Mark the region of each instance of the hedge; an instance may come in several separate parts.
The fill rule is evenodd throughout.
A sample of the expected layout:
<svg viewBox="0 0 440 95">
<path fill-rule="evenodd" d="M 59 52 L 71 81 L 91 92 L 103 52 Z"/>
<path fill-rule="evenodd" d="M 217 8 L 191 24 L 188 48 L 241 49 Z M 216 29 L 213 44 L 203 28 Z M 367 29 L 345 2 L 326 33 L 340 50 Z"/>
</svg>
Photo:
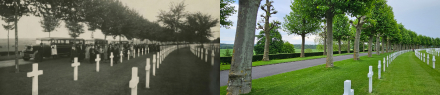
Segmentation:
<svg viewBox="0 0 440 95">
<path fill-rule="evenodd" d="M 271 59 L 282 59 L 293 58 L 300 57 L 300 53 L 293 53 L 289 54 L 270 54 L 269 57 Z M 223 64 L 230 64 L 232 59 L 232 57 L 220 57 L 220 62 Z M 312 53 L 305 53 L 305 57 L 314 56 L 319 56 L 323 55 L 323 52 L 314 52 Z M 263 57 L 263 55 L 254 55 L 252 59 L 252 62 L 259 61 L 261 61 Z M 334 51 L 333 54 L 339 54 L 339 52 L 338 51 Z M 347 51 L 341 51 L 341 53 L 347 53 Z M 353 51 L 350 51 L 350 53 L 353 53 Z"/>
</svg>

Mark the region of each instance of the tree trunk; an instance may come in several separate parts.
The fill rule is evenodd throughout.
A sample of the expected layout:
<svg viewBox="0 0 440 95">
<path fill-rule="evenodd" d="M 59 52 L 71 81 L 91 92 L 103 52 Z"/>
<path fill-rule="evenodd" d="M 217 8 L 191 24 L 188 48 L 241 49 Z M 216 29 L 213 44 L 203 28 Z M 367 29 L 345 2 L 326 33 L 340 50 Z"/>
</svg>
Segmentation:
<svg viewBox="0 0 440 95">
<path fill-rule="evenodd" d="M 18 57 L 19 59 L 18 48 L 18 23 L 17 25 L 18 21 L 18 5 L 19 3 L 18 2 L 20 1 L 16 0 L 14 1 L 16 2 L 15 9 L 15 14 L 14 12 L 15 16 L 15 22 L 14 20 L 15 28 L 15 67 L 16 71 L 14 72 L 19 73 L 19 63 L 18 59 L 19 61 Z"/>
<path fill-rule="evenodd" d="M 365 46 L 364 42 L 362 42 L 363 48 L 363 52 L 365 52 Z"/>
<path fill-rule="evenodd" d="M 305 34 L 303 34 L 301 35 L 302 41 L 301 49 L 301 53 L 300 57 L 305 57 L 304 51 L 305 41 Z"/>
<path fill-rule="evenodd" d="M 269 43 L 271 39 L 270 37 L 270 33 L 267 33 L 271 31 L 265 31 L 265 37 L 266 37 L 265 41 L 264 52 L 263 59 L 261 60 L 265 61 L 269 61 Z"/>
<path fill-rule="evenodd" d="M 385 48 L 386 45 L 385 42 L 386 44 L 385 39 L 387 38 L 383 37 L 382 38 L 382 54 L 386 52 L 385 51 L 386 46 Z"/>
<path fill-rule="evenodd" d="M 360 36 L 362 25 L 358 25 L 358 27 L 356 27 L 355 41 L 354 44 L 354 52 L 353 56 L 354 54 L 353 59 L 355 60 L 359 60 L 360 59 L 359 56 L 359 48 Z"/>
<path fill-rule="evenodd" d="M 234 51 L 229 72 L 228 83 L 227 94 L 232 95 L 245 94 L 251 92 L 252 72 L 252 61 L 254 45 L 255 33 L 255 28 L 258 9 L 260 5 L 261 0 L 239 0 L 238 18 L 237 22 L 236 35 L 234 45 Z"/>
<path fill-rule="evenodd" d="M 386 52 L 389 53 L 391 48 L 390 40 L 388 38 L 388 36 L 386 40 L 387 40 L 387 47 Z"/>
<path fill-rule="evenodd" d="M 10 46 L 9 39 L 9 30 L 8 28 L 8 33 L 7 37 L 8 41 L 8 53 L 7 51 L 8 55 L 7 53 L 8 59 L 10 55 L 9 51 L 10 53 L 10 48 L 9 44 Z M 9 23 L 8 24 L 9 26 Z"/>
<path fill-rule="evenodd" d="M 326 17 L 327 21 L 326 19 L 327 27 L 328 27 L 327 30 L 327 52 L 328 50 L 326 61 L 326 67 L 333 67 L 333 42 L 332 44 L 333 39 L 332 24 L 333 19 L 334 15 L 331 10 L 333 9 L 328 9 L 326 13 Z"/>
<path fill-rule="evenodd" d="M 348 39 L 348 43 L 347 46 L 348 44 L 347 49 L 347 53 L 350 53 L 350 43 L 351 45 L 350 41 L 351 41 L 348 36 L 349 41 Z"/>
<path fill-rule="evenodd" d="M 326 44 L 327 44 L 327 37 L 326 34 L 324 34 L 324 43 L 323 44 L 324 45 L 324 52 L 323 52 L 323 55 L 327 55 L 327 47 L 326 47 Z M 326 30 L 325 30 L 326 31 Z M 325 33 L 326 33 L 326 32 Z"/>
<path fill-rule="evenodd" d="M 341 53 L 341 39 L 338 39 L 338 44 L 339 48 L 338 49 L 340 55 Z"/>
<path fill-rule="evenodd" d="M 368 49 L 368 57 L 372 57 L 372 47 L 373 35 L 371 35 L 369 36 Z"/>
<path fill-rule="evenodd" d="M 376 54 L 379 55 L 380 55 L 380 33 L 377 33 L 376 38 L 376 47 L 375 45 L 376 49 Z"/>
</svg>

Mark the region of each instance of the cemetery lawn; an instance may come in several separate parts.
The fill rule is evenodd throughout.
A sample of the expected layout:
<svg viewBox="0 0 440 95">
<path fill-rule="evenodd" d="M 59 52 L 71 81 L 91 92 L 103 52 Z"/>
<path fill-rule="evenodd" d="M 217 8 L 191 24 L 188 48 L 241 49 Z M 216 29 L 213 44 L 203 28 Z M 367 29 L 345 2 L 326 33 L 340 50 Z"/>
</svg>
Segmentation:
<svg viewBox="0 0 440 95">
<path fill-rule="evenodd" d="M 436 69 L 439 73 L 440 71 L 440 64 L 436 64 L 435 67 L 435 71 Z M 440 56 L 439 56 L 434 57 L 436 58 L 436 63 L 440 63 Z M 430 60 L 431 58 L 430 63 L 430 65 L 428 66 L 432 67 L 432 63 L 431 65 L 432 59 L 432 54 L 430 54 Z M 422 50 L 418 52 L 424 53 L 427 53 L 426 50 Z M 425 64 L 426 64 L 426 63 L 425 62 Z"/>
<path fill-rule="evenodd" d="M 440 95 L 440 72 L 433 69 L 421 61 L 417 59 L 413 51 L 399 56 L 386 68 L 386 72 L 382 72 L 382 79 L 378 79 L 378 60 L 382 60 L 387 55 L 392 53 L 387 53 L 379 55 L 374 54 L 370 59 L 368 56 L 361 56 L 359 61 L 357 61 L 350 59 L 334 62 L 334 67 L 330 68 L 325 68 L 325 64 L 320 65 L 298 70 L 275 75 L 252 80 L 252 91 L 248 94 L 266 95 L 264 94 L 279 95 L 319 95 L 328 94 L 332 95 L 339 94 L 343 94 L 343 84 L 345 80 L 352 80 L 352 88 L 355 92 L 355 94 L 366 95 L 364 94 L 385 95 L 391 94 L 394 95 L 406 95 L 410 94 L 417 95 Z M 373 66 L 373 92 L 368 94 L 368 79 L 367 75 L 369 66 Z M 220 95 L 225 95 L 227 86 L 222 86 L 220 89 Z"/>
<path fill-rule="evenodd" d="M 281 63 L 292 62 L 306 60 L 315 59 L 322 58 L 326 58 L 326 56 L 322 55 L 320 56 L 312 56 L 300 58 L 301 57 L 296 58 L 280 59 L 276 59 L 268 61 L 257 61 L 252 63 L 252 66 L 259 66 L 266 65 L 277 64 Z M 228 65 L 220 65 L 220 70 L 229 70 L 230 68 L 230 64 L 226 64 Z M 345 53 L 343 54 L 334 54 L 334 56 L 338 56 L 347 55 L 354 54 L 352 53 Z M 367 53 L 365 52 L 359 52 L 362 53 Z"/>
</svg>

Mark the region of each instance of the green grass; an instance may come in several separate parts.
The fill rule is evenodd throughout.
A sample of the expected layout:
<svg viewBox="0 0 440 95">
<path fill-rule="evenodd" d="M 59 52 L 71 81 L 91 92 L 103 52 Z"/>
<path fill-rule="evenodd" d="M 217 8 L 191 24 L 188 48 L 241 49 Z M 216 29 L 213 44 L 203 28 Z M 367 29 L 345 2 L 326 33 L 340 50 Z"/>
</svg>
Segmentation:
<svg viewBox="0 0 440 95">
<path fill-rule="evenodd" d="M 220 57 L 227 57 L 223 54 L 225 53 L 227 49 L 220 49 Z M 233 49 L 229 49 L 231 55 L 232 55 Z M 254 51 L 254 56 L 256 54 L 254 50 L 253 53 Z"/>
<path fill-rule="evenodd" d="M 282 59 L 278 59 L 267 61 L 260 61 L 252 62 L 252 66 L 257 66 L 266 65 L 275 64 L 289 62 L 299 61 L 313 59 L 324 58 L 327 56 L 322 55 L 320 56 L 314 56 L 299 58 L 301 57 L 296 58 Z M 228 65 L 220 65 L 220 70 L 229 70 L 230 68 L 230 64 L 226 64 Z M 343 54 L 334 54 L 334 56 L 349 55 L 354 53 L 345 53 Z M 366 53 L 364 52 L 359 52 L 362 53 Z"/>
<path fill-rule="evenodd" d="M 440 56 L 436 56 L 435 59 L 436 57 L 436 62 L 437 64 L 435 66 L 435 71 L 436 69 L 439 73 L 440 71 L 440 64 L 437 63 L 440 63 L 439 60 L 440 62 Z M 432 68 L 432 54 L 430 54 L 430 63 L 429 66 L 426 62 L 425 64 Z M 418 52 L 425 53 L 426 54 L 427 53 L 426 50 L 422 50 Z M 421 61 L 423 60 L 418 59 Z"/>
<path fill-rule="evenodd" d="M 415 95 L 440 95 L 440 73 L 419 60 L 415 57 L 413 52 L 409 52 L 401 55 L 394 60 L 386 70 L 386 72 L 382 72 L 382 79 L 378 79 L 378 60 L 382 60 L 385 56 L 391 53 L 376 55 L 370 58 L 367 56 L 361 56 L 361 60 L 357 61 L 350 59 L 334 62 L 334 67 L 330 68 L 325 68 L 325 64 L 298 70 L 275 75 L 252 80 L 252 91 L 248 94 L 261 95 L 268 95 L 266 94 L 275 95 L 332 95 L 343 94 L 343 82 L 346 80 L 352 80 L 352 89 L 354 89 L 355 94 L 362 95 L 369 94 L 380 95 L 406 95 L 410 94 Z M 368 71 L 368 66 L 373 66 L 374 75 L 373 76 L 373 93 L 368 93 L 368 79 L 367 75 Z M 225 95 L 227 86 L 222 86 L 220 89 L 220 95 Z"/>
</svg>

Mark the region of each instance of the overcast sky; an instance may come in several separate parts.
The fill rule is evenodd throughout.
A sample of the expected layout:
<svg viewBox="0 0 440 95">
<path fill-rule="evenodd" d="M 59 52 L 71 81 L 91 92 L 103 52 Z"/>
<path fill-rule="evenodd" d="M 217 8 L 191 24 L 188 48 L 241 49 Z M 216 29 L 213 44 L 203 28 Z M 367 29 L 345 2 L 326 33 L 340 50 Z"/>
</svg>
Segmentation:
<svg viewBox="0 0 440 95">
<path fill-rule="evenodd" d="M 398 23 L 402 23 L 406 28 L 416 32 L 418 34 L 419 34 L 431 37 L 440 37 L 440 32 L 438 28 L 440 25 L 440 11 L 437 9 L 440 9 L 440 0 L 388 0 L 387 4 L 393 7 L 394 14 L 396 19 Z M 277 20 L 284 23 L 283 17 L 287 15 L 291 10 L 290 8 L 291 2 L 290 0 L 274 0 L 274 8 L 279 12 L 272 16 L 269 20 Z M 221 27 L 220 30 L 221 43 L 225 43 L 232 44 L 234 43 L 235 35 L 235 31 L 237 19 L 237 13 L 228 18 L 234 22 L 234 26 L 228 29 Z M 301 37 L 297 35 L 291 34 L 293 35 L 288 35 L 287 33 L 280 29 L 280 34 L 282 35 L 282 39 L 287 41 L 293 44 L 301 44 Z M 314 40 L 316 36 L 312 35 L 305 39 L 305 44 L 316 44 Z M 257 18 L 257 22 L 261 20 L 260 15 L 264 12 L 260 9 L 259 9 Z M 231 5 L 236 6 L 236 10 L 238 10 L 238 2 L 234 2 L 236 3 Z M 265 4 L 265 0 L 262 0 L 261 5 Z M 258 30 L 254 33 L 258 34 L 260 30 Z M 255 39 L 255 43 L 257 42 Z M 349 18 L 352 19 L 354 18 Z"/>
<path fill-rule="evenodd" d="M 206 14 L 211 15 L 211 17 L 216 19 L 220 19 L 220 14 L 219 12 L 220 8 L 219 4 L 220 0 L 120 0 L 122 3 L 132 9 L 137 10 L 139 14 L 150 21 L 157 21 L 157 16 L 160 10 L 169 11 L 169 7 L 171 2 L 179 3 L 184 1 L 186 7 L 185 11 L 187 11 L 190 13 L 200 12 Z M 18 34 L 19 38 L 34 38 L 49 37 L 49 33 L 43 32 L 43 28 L 41 27 L 39 21 L 43 18 L 31 16 L 23 17 L 19 20 L 18 25 L 18 29 L 19 33 Z M 65 28 L 63 21 L 60 26 L 56 30 L 50 34 L 52 38 L 53 37 L 69 37 L 67 28 Z M 215 27 L 211 28 L 214 37 L 210 38 L 213 39 L 217 38 L 221 35 L 219 34 L 220 25 L 219 24 Z M 87 25 L 84 25 L 85 33 L 81 34 L 78 38 L 87 38 L 85 39 L 91 38 L 91 31 L 87 31 Z M 0 38 L 7 38 L 7 32 L 4 28 L 0 28 Z M 100 30 L 96 30 L 94 34 L 94 38 L 104 38 L 104 36 Z M 16 37 L 14 31 L 10 31 L 10 38 Z M 0 21 L 0 24 L 5 24 L 5 21 Z M 109 35 L 106 39 L 112 39 Z"/>
</svg>

